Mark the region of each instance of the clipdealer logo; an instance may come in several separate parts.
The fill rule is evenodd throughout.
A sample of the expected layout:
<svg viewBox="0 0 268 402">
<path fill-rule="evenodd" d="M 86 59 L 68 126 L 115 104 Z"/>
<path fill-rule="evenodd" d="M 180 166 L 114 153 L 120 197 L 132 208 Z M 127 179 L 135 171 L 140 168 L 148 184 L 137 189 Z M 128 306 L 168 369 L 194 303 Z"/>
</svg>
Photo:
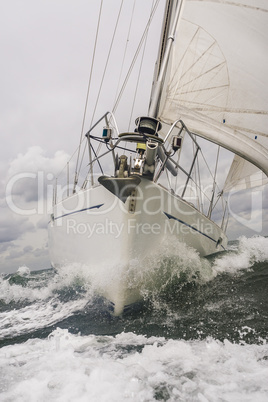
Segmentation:
<svg viewBox="0 0 268 402">
<path fill-rule="evenodd" d="M 102 222 L 78 222 L 73 218 L 68 218 L 66 221 L 66 231 L 68 235 L 80 235 L 89 239 L 95 236 L 108 235 L 118 239 L 119 237 L 133 234 L 138 235 L 147 235 L 151 236 L 156 235 L 164 235 L 168 234 L 186 236 L 190 234 L 194 235 L 200 232 L 209 235 L 213 233 L 213 228 L 211 223 L 207 222 L 203 219 L 192 225 L 184 224 L 175 220 L 171 220 L 167 218 L 164 220 L 164 224 L 157 223 L 139 222 L 135 219 L 129 219 L 125 222 L 117 223 L 107 218 Z"/>
<path fill-rule="evenodd" d="M 6 186 L 6 203 L 10 210 L 17 215 L 28 216 L 51 214 L 53 192 L 57 192 L 57 200 L 64 200 L 59 205 L 57 212 L 57 216 L 62 216 L 77 210 L 85 208 L 85 205 L 90 205 L 90 191 L 77 191 L 78 197 L 71 199 L 76 202 L 71 205 L 65 202 L 68 198 L 68 194 L 72 196 L 72 186 L 57 184 L 55 191 L 55 176 L 51 173 L 46 173 L 42 171 L 36 172 L 23 172 L 16 174 L 9 179 Z M 241 195 L 241 190 L 236 190 L 230 191 L 226 196 L 229 213 L 233 220 L 247 228 L 261 234 L 263 229 L 264 199 L 264 187 L 258 187 L 247 191 Z M 164 210 L 165 199 L 162 192 L 154 186 L 151 192 L 151 182 L 145 187 L 146 197 L 140 188 L 136 198 L 139 200 L 144 200 L 141 205 L 144 213 L 151 216 Z M 127 212 L 127 208 L 126 204 L 121 202 L 118 197 L 114 197 L 112 202 L 105 202 L 105 206 L 103 209 L 86 212 L 98 215 L 106 214 L 118 206 L 123 212 Z M 168 209 L 175 208 L 176 212 L 180 214 L 190 215 L 196 212 L 193 210 L 187 212 L 181 209 L 181 204 L 176 201 L 176 197 L 172 198 L 168 200 Z M 90 234 L 92 230 L 105 231 L 114 235 L 119 236 L 122 229 L 120 227 L 116 228 L 111 224 L 111 227 L 99 228 L 87 228 Z M 161 230 L 156 225 L 148 227 L 146 223 L 139 227 L 135 224 L 135 228 L 142 233 L 154 233 Z M 186 200 L 195 205 L 197 194 L 195 194 L 195 188 L 191 188 L 192 197 Z M 209 186 L 201 190 L 204 194 L 209 191 Z M 86 230 L 81 226 L 78 231 Z M 192 228 L 183 228 L 188 232 Z M 58 219 L 57 224 L 59 225 L 62 219 Z M 137 216 L 142 211 L 136 211 Z M 156 212 L 155 208 L 156 204 L 158 208 Z M 209 230 L 205 227 L 204 231 Z M 72 226 L 70 223 L 70 231 Z"/>
</svg>

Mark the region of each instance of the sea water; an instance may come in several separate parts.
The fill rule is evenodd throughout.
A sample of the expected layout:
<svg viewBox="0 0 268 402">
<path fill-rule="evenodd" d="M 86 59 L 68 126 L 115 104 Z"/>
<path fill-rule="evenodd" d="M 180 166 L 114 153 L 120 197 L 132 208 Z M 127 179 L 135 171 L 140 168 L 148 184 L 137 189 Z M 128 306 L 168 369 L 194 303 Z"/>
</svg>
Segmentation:
<svg viewBox="0 0 268 402">
<path fill-rule="evenodd" d="M 268 238 L 256 237 L 249 239 L 243 237 L 230 244 L 227 251 L 203 260 L 192 250 L 182 245 L 175 249 L 172 244 L 164 247 L 146 271 L 164 275 L 160 286 L 155 287 L 149 282 L 141 288 L 145 300 L 138 310 L 121 317 L 111 317 L 88 279 L 86 270 L 73 265 L 57 272 L 51 269 L 32 272 L 26 267 L 20 267 L 15 274 L 1 275 L 0 281 L 0 401 L 118 401 L 268 401 L 268 347 L 267 343 L 268 317 Z"/>
</svg>

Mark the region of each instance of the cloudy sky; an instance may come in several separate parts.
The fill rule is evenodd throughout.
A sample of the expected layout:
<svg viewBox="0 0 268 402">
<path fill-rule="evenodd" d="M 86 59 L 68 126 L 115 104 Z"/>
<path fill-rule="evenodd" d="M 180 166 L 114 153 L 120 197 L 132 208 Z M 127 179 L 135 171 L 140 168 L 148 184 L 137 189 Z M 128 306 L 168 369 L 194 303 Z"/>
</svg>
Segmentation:
<svg viewBox="0 0 268 402">
<path fill-rule="evenodd" d="M 0 160 L 1 183 L 0 196 L 1 209 L 0 222 L 0 272 L 15 272 L 21 265 L 26 265 L 32 269 L 42 269 L 50 267 L 47 245 L 47 213 L 52 192 L 52 180 L 65 165 L 69 157 L 78 146 L 81 129 L 99 11 L 100 1 L 94 0 L 11 0 L 0 2 L 0 45 L 1 53 L 0 76 L 1 85 L 0 102 L 0 131 L 1 135 Z M 239 196 L 233 196 L 230 203 L 233 213 L 230 221 L 229 236 L 232 240 L 243 234 L 250 236 L 256 234 L 267 235 L 267 204 L 268 194 L 267 189 L 260 189 L 243 197 L 243 213 L 239 215 Z M 92 114 L 102 72 L 104 68 L 114 26 L 121 0 L 105 0 L 98 47 L 96 54 L 96 67 L 90 90 L 89 105 L 85 123 L 85 131 L 90 125 Z M 95 115 L 96 118 L 112 108 L 119 78 L 114 69 L 123 57 L 126 38 L 128 34 L 133 1 L 128 0 L 123 7 L 121 17 L 123 29 L 117 35 L 118 44 L 113 50 L 109 66 L 111 70 L 109 78 L 102 86 L 108 89 L 102 92 Z M 156 22 L 148 38 L 147 48 L 149 51 L 144 62 L 144 71 L 138 93 L 139 97 L 133 118 L 146 114 L 157 47 L 155 41 L 161 21 L 161 4 L 156 16 Z M 131 53 L 141 36 L 152 5 L 151 1 L 138 0 L 136 5 L 143 4 L 143 13 L 134 12 L 135 19 L 131 30 L 133 37 L 129 42 L 125 62 L 125 66 L 129 65 Z M 117 118 L 121 132 L 127 128 L 129 116 L 125 119 L 126 98 L 121 108 L 117 109 Z"/>
</svg>

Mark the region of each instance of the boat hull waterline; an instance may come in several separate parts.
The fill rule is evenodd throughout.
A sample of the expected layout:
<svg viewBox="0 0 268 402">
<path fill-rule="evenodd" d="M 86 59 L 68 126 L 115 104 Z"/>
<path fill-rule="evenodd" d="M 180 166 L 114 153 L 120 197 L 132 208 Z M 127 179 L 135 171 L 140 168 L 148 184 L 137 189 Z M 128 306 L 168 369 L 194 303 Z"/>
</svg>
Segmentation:
<svg viewBox="0 0 268 402">
<path fill-rule="evenodd" d="M 146 278 L 146 263 L 164 241 L 170 237 L 175 237 L 179 247 L 180 243 L 185 243 L 197 251 L 203 257 L 225 249 L 227 245 L 227 237 L 218 225 L 209 219 L 188 202 L 173 194 L 160 185 L 141 177 L 124 195 L 124 190 L 118 192 L 110 191 L 101 184 L 97 184 L 86 190 L 82 190 L 76 193 L 55 205 L 48 226 L 50 258 L 54 268 L 63 267 L 74 263 L 86 266 L 88 277 L 98 295 L 103 296 L 109 303 L 110 309 L 114 315 L 120 315 L 132 305 L 142 300 L 140 285 Z"/>
</svg>

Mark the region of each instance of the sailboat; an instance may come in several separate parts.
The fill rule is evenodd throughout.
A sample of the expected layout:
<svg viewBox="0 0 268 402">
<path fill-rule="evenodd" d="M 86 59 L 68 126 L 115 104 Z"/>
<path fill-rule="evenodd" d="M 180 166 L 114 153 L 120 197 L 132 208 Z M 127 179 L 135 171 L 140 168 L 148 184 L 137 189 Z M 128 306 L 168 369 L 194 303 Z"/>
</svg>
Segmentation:
<svg viewBox="0 0 268 402">
<path fill-rule="evenodd" d="M 87 172 L 82 184 L 78 189 L 77 163 L 72 188 L 62 199 L 58 199 L 56 185 L 53 198 L 53 206 L 48 226 L 50 255 L 52 266 L 56 268 L 75 263 L 85 266 L 98 294 L 104 298 L 109 309 L 115 316 L 127 311 L 142 299 L 140 284 L 145 278 L 146 265 L 166 239 L 175 238 L 178 248 L 183 243 L 197 251 L 201 257 L 225 250 L 227 246 L 228 207 L 224 194 L 234 188 L 245 189 L 266 184 L 268 172 L 268 101 L 266 92 L 268 77 L 267 47 L 268 5 L 262 0 L 166 0 L 159 49 L 153 79 L 151 96 L 148 108 L 144 115 L 136 117 L 132 130 L 120 132 L 113 109 L 104 112 L 85 134 L 88 150 Z M 211 143 L 216 147 L 211 160 L 205 163 L 212 182 L 206 207 L 202 196 L 202 182 L 200 177 L 204 169 L 199 165 L 203 155 L 202 147 L 210 149 Z M 220 149 L 231 151 L 234 155 L 224 186 L 218 188 L 216 182 Z M 213 217 L 215 210 L 221 204 L 222 208 L 221 215 L 217 214 L 217 222 Z M 153 10 L 145 30 L 146 34 L 153 14 Z M 211 167 L 212 158 L 215 167 Z"/>
</svg>

